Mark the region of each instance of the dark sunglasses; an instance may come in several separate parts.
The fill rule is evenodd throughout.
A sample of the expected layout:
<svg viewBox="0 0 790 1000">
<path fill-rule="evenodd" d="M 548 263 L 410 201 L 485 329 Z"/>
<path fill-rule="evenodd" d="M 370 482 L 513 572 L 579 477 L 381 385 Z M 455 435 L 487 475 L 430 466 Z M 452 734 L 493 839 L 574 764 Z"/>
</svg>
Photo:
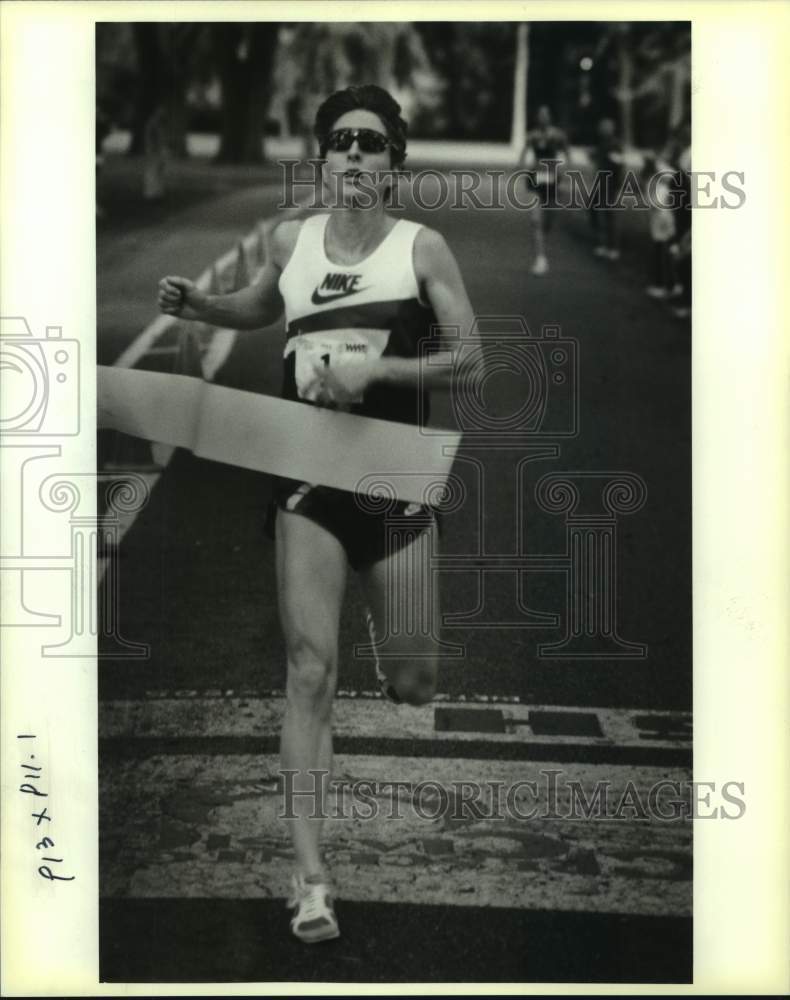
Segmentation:
<svg viewBox="0 0 790 1000">
<path fill-rule="evenodd" d="M 344 152 L 349 150 L 356 139 L 360 150 L 364 153 L 380 153 L 386 150 L 391 144 L 387 136 L 375 130 L 364 128 L 344 128 L 333 131 L 328 135 L 326 143 L 327 149 L 336 152 Z"/>
</svg>

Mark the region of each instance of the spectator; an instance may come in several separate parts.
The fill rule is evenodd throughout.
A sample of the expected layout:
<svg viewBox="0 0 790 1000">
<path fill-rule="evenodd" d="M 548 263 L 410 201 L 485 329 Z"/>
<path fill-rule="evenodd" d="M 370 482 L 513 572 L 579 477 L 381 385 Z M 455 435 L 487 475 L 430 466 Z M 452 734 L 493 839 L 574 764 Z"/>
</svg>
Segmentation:
<svg viewBox="0 0 790 1000">
<path fill-rule="evenodd" d="M 689 317 L 691 313 L 691 231 L 689 227 L 678 241 L 672 244 L 669 248 L 673 258 L 677 263 L 679 282 L 680 298 L 677 304 L 673 309 L 673 313 L 677 318 L 684 319 Z"/>
<path fill-rule="evenodd" d="M 98 199 L 99 178 L 104 164 L 103 145 L 113 128 L 110 118 L 101 106 L 97 104 L 96 108 L 95 131 L 95 181 L 96 191 L 95 195 L 96 215 L 97 219 L 103 217 L 104 213 Z"/>
<path fill-rule="evenodd" d="M 646 294 L 657 299 L 668 299 L 672 293 L 674 285 L 672 259 L 670 248 L 676 236 L 675 211 L 673 207 L 673 195 L 671 179 L 671 170 L 667 164 L 657 161 L 655 157 L 650 156 L 645 159 L 644 173 L 645 179 L 656 176 L 656 182 L 650 185 L 651 195 L 649 213 L 649 228 L 653 249 L 651 283 L 646 287 Z"/>
<path fill-rule="evenodd" d="M 690 173 L 691 169 L 690 126 L 686 122 L 679 130 L 677 141 L 678 147 L 676 181 L 676 188 L 681 193 L 674 213 L 675 221 L 676 238 L 670 249 L 677 266 L 679 299 L 672 312 L 679 318 L 684 319 L 690 316 L 691 310 L 692 280 L 691 245 L 691 190 Z"/>
<path fill-rule="evenodd" d="M 591 205 L 590 210 L 596 242 L 594 253 L 599 256 L 614 260 L 618 259 L 620 254 L 617 242 L 617 209 L 608 206 L 613 205 L 623 180 L 623 162 L 621 142 L 616 133 L 615 122 L 609 118 L 604 118 L 598 124 L 598 142 L 593 148 L 591 156 L 597 177 L 601 177 L 601 203 Z"/>
<path fill-rule="evenodd" d="M 165 195 L 165 178 L 167 163 L 167 146 L 166 111 L 163 105 L 158 105 L 153 113 L 146 122 L 144 135 L 145 155 L 143 182 L 143 192 L 145 200 L 159 200 Z"/>
</svg>

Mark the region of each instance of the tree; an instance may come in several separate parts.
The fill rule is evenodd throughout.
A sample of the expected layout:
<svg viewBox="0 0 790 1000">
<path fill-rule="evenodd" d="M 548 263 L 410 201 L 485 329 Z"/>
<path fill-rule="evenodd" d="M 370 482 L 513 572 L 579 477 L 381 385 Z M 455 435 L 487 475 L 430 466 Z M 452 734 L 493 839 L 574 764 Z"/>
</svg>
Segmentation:
<svg viewBox="0 0 790 1000">
<path fill-rule="evenodd" d="M 262 143 L 271 95 L 272 73 L 280 26 L 278 22 L 226 22 L 212 26 L 216 64 L 222 90 L 222 115 L 220 145 L 217 161 L 227 163 L 255 163 L 263 161 Z"/>
<path fill-rule="evenodd" d="M 422 37 L 433 67 L 446 83 L 441 111 L 443 120 L 437 132 L 453 139 L 482 139 L 508 141 L 511 135 L 513 111 L 517 26 L 511 22 L 418 22 L 414 25 Z"/>
<path fill-rule="evenodd" d="M 313 120 L 318 106 L 332 92 L 353 85 L 374 83 L 390 91 L 403 107 L 405 117 L 410 120 L 418 110 L 420 99 L 420 73 L 424 75 L 423 83 L 429 83 L 430 64 L 419 31 L 409 22 L 316 22 L 292 25 L 284 35 L 284 45 L 279 55 L 283 71 L 278 73 L 278 81 L 287 81 L 281 99 L 294 110 L 307 151 L 310 147 Z"/>
<path fill-rule="evenodd" d="M 132 124 L 132 136 L 130 150 L 130 155 L 140 155 L 144 152 L 146 124 L 164 98 L 170 88 L 168 69 L 163 54 L 160 38 L 160 25 L 153 22 L 137 22 L 132 25 L 133 36 L 137 62 L 137 83 Z"/>
<path fill-rule="evenodd" d="M 205 24 L 134 22 L 126 25 L 109 23 L 97 26 L 97 81 L 108 80 L 105 90 L 118 92 L 118 83 L 125 79 L 123 101 L 114 100 L 113 117 L 130 126 L 132 135 L 129 153 L 138 156 L 144 152 L 146 127 L 155 114 L 162 117 L 170 152 L 177 156 L 186 155 L 186 121 L 185 90 L 194 70 L 195 52 L 200 50 L 199 42 L 206 29 Z"/>
<path fill-rule="evenodd" d="M 660 146 L 666 141 L 668 134 L 690 116 L 690 27 L 688 22 L 634 22 L 610 24 L 601 38 L 599 51 L 609 56 L 610 92 L 617 100 L 621 116 L 621 125 L 624 141 L 628 145 L 634 144 Z"/>
</svg>

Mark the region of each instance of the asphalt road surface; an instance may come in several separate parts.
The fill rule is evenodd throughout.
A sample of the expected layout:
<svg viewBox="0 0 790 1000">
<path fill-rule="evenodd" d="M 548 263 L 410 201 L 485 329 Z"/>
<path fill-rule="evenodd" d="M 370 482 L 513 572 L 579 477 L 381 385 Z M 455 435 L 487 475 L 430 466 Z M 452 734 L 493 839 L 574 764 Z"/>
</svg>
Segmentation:
<svg viewBox="0 0 790 1000">
<path fill-rule="evenodd" d="M 113 981 L 689 981 L 691 976 L 691 832 L 688 820 L 670 822 L 622 809 L 595 821 L 545 815 L 531 819 L 414 815 L 414 784 L 428 778 L 448 787 L 459 781 L 543 782 L 551 770 L 588 790 L 608 781 L 616 805 L 631 782 L 643 800 L 659 780 L 688 781 L 691 763 L 690 329 L 645 295 L 646 219 L 624 219 L 620 262 L 596 259 L 584 214 L 563 212 L 551 233 L 549 275 L 531 277 L 531 226 L 523 211 L 427 210 L 410 207 L 407 215 L 440 229 L 456 253 L 476 312 L 492 319 L 484 352 L 494 343 L 527 361 L 490 379 L 482 395 L 489 413 L 501 421 L 540 396 L 543 422 L 518 436 L 467 433 L 456 466 L 467 500 L 444 518 L 443 554 L 457 557 L 453 570 L 440 574 L 446 640 L 462 654 L 445 658 L 436 705 L 420 710 L 387 706 L 374 696 L 371 661 L 353 652 L 366 639 L 361 596 L 352 578 L 342 622 L 336 771 L 343 780 L 403 781 L 408 815 L 403 821 L 383 818 L 393 796 L 379 798 L 380 816 L 328 824 L 327 856 L 337 882 L 342 939 L 309 951 L 290 938 L 283 901 L 291 854 L 277 820 L 276 742 L 285 676 L 283 646 L 277 622 L 272 543 L 264 532 L 268 477 L 175 451 L 172 456 L 117 434 L 100 434 L 100 464 L 107 478 L 137 469 L 151 486 L 151 499 L 128 526 L 117 553 L 116 633 L 102 639 L 100 760 L 101 778 L 102 978 Z M 250 185 L 165 212 L 105 225 L 98 242 L 99 362 L 113 364 L 155 314 L 156 280 L 166 272 L 195 276 L 274 210 L 277 185 Z M 282 326 L 225 340 L 216 383 L 277 395 Z M 141 368 L 197 374 L 201 360 L 194 342 L 171 330 L 135 362 Z M 579 494 L 574 506 L 546 502 L 548 485 L 561 479 Z M 459 417 L 450 396 L 435 399 L 434 423 L 450 427 Z M 118 631 L 126 643 L 147 645 L 147 657 L 124 657 Z M 199 332 L 203 349 L 212 343 L 212 331 Z"/>
</svg>

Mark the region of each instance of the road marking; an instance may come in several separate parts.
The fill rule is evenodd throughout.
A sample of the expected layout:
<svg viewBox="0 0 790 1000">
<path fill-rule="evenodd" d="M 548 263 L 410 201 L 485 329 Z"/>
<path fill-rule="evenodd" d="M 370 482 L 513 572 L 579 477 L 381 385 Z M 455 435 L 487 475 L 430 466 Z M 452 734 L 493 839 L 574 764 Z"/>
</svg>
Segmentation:
<svg viewBox="0 0 790 1000">
<path fill-rule="evenodd" d="M 688 773 L 660 768 L 576 766 L 566 769 L 556 795 L 550 794 L 541 768 L 525 762 L 436 760 L 336 755 L 334 772 L 338 780 L 328 801 L 330 819 L 324 823 L 325 856 L 340 898 L 349 900 L 678 916 L 692 912 L 692 824 L 687 820 L 571 819 L 569 779 L 578 781 L 589 801 L 596 782 L 608 781 L 612 815 L 627 785 L 647 802 L 649 789 L 667 778 L 688 782 Z M 277 898 L 286 896 L 293 859 L 277 778 L 277 756 L 187 756 L 101 763 L 102 896 L 131 897 Z M 507 789 L 525 781 L 536 781 L 537 793 L 513 798 L 522 814 L 534 806 L 537 816 L 527 819 L 503 809 L 501 818 L 480 818 L 464 809 L 455 790 L 458 782 L 503 783 Z M 361 812 L 349 788 L 357 781 L 376 782 L 373 806 Z M 427 779 L 449 789 L 454 798 L 439 819 L 432 819 L 441 803 L 438 791 L 414 786 Z M 386 782 L 405 782 L 409 785 L 386 789 Z"/>
<path fill-rule="evenodd" d="M 691 750 L 691 717 L 686 713 L 624 709 L 534 705 L 506 703 L 495 706 L 501 714 L 504 732 L 436 729 L 437 713 L 469 709 L 469 702 L 442 700 L 440 706 L 413 707 L 406 705 L 395 706 L 380 698 L 336 698 L 334 705 L 333 731 L 336 738 L 412 740 L 459 743 L 484 739 L 494 744 L 512 745 L 539 738 L 542 744 L 578 746 L 616 746 L 622 748 L 655 748 Z M 131 737 L 200 739 L 278 736 L 285 708 L 284 697 L 168 698 L 145 700 L 116 700 L 100 702 L 100 733 L 105 740 Z M 544 726 L 535 724 L 544 713 L 569 719 L 595 716 L 601 736 L 559 731 L 547 733 Z"/>
<path fill-rule="evenodd" d="M 235 344 L 239 331 L 225 328 L 216 328 L 202 359 L 203 377 L 208 381 L 213 381 L 217 373 L 229 356 Z"/>
<path fill-rule="evenodd" d="M 527 705 L 514 700 L 442 700 L 438 707 L 449 713 L 474 709 L 501 712 L 505 732 L 437 731 L 435 707 L 394 706 L 375 697 L 339 697 L 335 703 L 335 782 L 325 825 L 325 855 L 341 900 L 675 916 L 691 914 L 692 824 L 688 819 L 662 820 L 653 806 L 639 819 L 625 789 L 645 806 L 659 782 L 673 781 L 681 791 L 668 797 L 690 808 L 690 766 L 581 763 L 577 754 L 600 750 L 670 752 L 689 741 L 690 716 L 677 712 Z M 293 858 L 278 782 L 277 739 L 285 703 L 282 695 L 264 698 L 182 691 L 176 696 L 100 702 L 103 895 L 131 898 L 278 898 L 286 895 Z M 535 738 L 533 724 L 546 711 L 559 720 L 596 718 L 602 736 L 543 735 L 541 760 L 516 758 Z M 507 808 L 507 790 L 524 781 L 535 781 L 538 795 L 513 799 L 523 814 L 532 806 L 538 814 L 528 819 Z M 457 783 L 473 781 L 490 790 L 475 814 L 464 801 Z M 451 807 L 434 820 L 441 792 L 428 790 L 415 809 L 415 787 L 425 781 L 439 783 Z M 361 809 L 352 790 L 359 781 L 379 783 L 372 798 L 377 810 Z M 606 784 L 602 817 L 579 814 L 580 793 L 589 804 Z M 397 745 L 396 755 L 363 750 L 374 743 Z M 498 811 L 491 806 L 496 783 L 503 788 Z M 556 793 L 550 794 L 547 776 L 556 771 Z M 494 760 L 474 757 L 482 745 Z M 386 782 L 404 783 L 392 789 L 380 787 Z"/>
</svg>

